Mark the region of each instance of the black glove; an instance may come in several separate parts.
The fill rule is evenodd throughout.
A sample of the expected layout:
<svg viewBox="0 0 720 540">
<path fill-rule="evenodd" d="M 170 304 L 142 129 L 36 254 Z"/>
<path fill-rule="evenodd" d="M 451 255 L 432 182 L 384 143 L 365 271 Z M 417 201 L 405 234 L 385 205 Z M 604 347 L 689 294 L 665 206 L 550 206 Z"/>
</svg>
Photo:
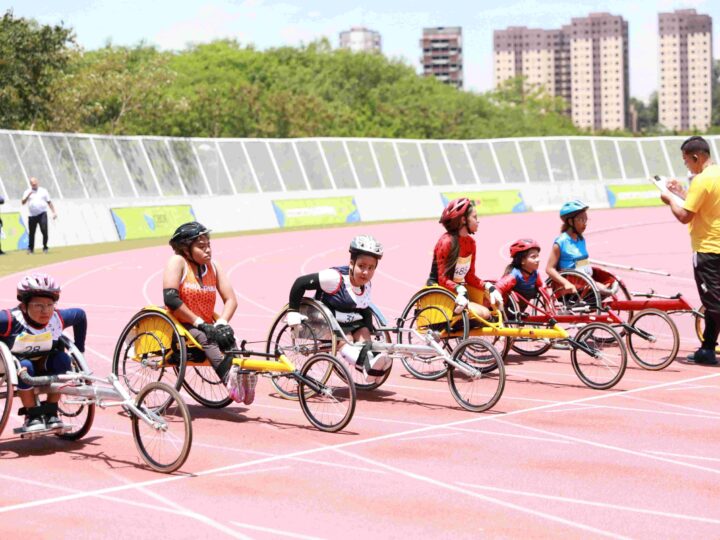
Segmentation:
<svg viewBox="0 0 720 540">
<path fill-rule="evenodd" d="M 221 350 L 226 351 L 235 348 L 235 338 L 233 328 L 226 324 L 221 324 L 215 327 L 214 327 L 216 334 L 216 339 L 215 340 Z"/>
<path fill-rule="evenodd" d="M 216 343 L 219 345 L 218 340 L 218 332 L 216 327 L 211 324 L 207 323 L 201 323 L 197 328 L 204 333 L 209 341 Z"/>
</svg>

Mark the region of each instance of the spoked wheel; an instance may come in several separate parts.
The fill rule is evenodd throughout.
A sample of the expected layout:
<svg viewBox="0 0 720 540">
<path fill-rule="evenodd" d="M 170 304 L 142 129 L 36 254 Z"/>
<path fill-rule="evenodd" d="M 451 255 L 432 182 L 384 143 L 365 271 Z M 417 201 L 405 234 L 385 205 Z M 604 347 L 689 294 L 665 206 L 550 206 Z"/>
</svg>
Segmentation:
<svg viewBox="0 0 720 540">
<path fill-rule="evenodd" d="M 386 382 L 390 374 L 392 367 L 392 362 L 381 377 L 373 377 L 372 382 L 368 382 L 363 373 L 360 371 L 351 367 L 348 368 L 352 375 L 355 386 L 357 390 L 370 391 L 376 389 Z M 391 343 L 392 339 L 388 332 L 376 331 L 372 336 L 372 341 L 378 343 Z M 381 327 L 382 325 L 373 311 L 373 323 L 375 327 Z M 371 354 L 380 355 L 379 351 Z"/>
<path fill-rule="evenodd" d="M 703 335 L 705 328 L 704 318 L 705 316 L 705 306 L 700 306 L 697 313 L 693 313 L 695 321 L 695 329 L 696 335 L 701 345 L 703 341 Z M 716 353 L 720 353 L 720 346 L 716 346 Z"/>
<path fill-rule="evenodd" d="M 305 361 L 313 355 L 323 352 L 334 355 L 337 349 L 337 338 L 332 329 L 332 322 L 325 311 L 314 299 L 303 298 L 299 312 L 307 317 L 303 322 L 298 332 L 293 333 L 286 323 L 287 308 L 283 309 L 272 324 L 267 340 L 266 353 L 277 353 L 281 351 L 295 366 L 297 370 L 301 369 Z M 272 382 L 278 392 L 284 397 L 291 399 L 297 399 L 297 382 L 289 377 L 273 377 Z"/>
<path fill-rule="evenodd" d="M 300 371 L 299 390 L 298 394 L 301 408 L 310 423 L 318 429 L 328 432 L 335 432 L 344 428 L 350 421 L 354 413 L 356 401 L 356 392 L 350 372 L 344 364 L 333 356 L 325 353 L 320 353 L 309 358 L 305 363 Z"/>
<path fill-rule="evenodd" d="M 192 443 L 192 428 L 189 410 L 177 390 L 164 383 L 154 382 L 143 387 L 138 394 L 136 404 L 146 418 L 140 418 L 134 414 L 131 415 L 133 437 L 137 448 L 145 462 L 155 471 L 168 473 L 176 471 L 183 465 L 188 456 Z"/>
<path fill-rule="evenodd" d="M 649 370 L 660 370 L 670 365 L 677 355 L 680 345 L 679 332 L 674 322 L 667 313 L 654 309 L 647 309 L 637 313 L 628 324 L 643 333 L 626 332 L 627 346 L 635 362 L 642 367 Z"/>
<path fill-rule="evenodd" d="M 617 278 L 617 281 L 619 286 L 617 294 L 614 296 L 619 300 L 632 300 L 632 295 L 623 281 Z M 631 320 L 635 313 L 632 309 L 631 310 L 625 311 L 627 320 Z"/>
<path fill-rule="evenodd" d="M 485 341 L 478 338 L 471 338 L 460 343 L 453 352 L 452 359 L 459 364 L 459 367 L 450 366 L 448 372 L 448 382 L 452 395 L 461 406 L 467 410 L 475 412 L 481 412 L 492 408 L 500 398 L 503 392 L 505 383 L 505 372 L 502 358 L 495 348 Z"/>
<path fill-rule="evenodd" d="M 453 311 L 455 307 L 455 297 L 450 291 L 440 288 L 432 288 L 418 292 L 410 301 L 403 312 L 401 318 L 401 323 L 404 328 L 412 328 L 421 335 L 433 332 L 436 339 L 450 355 L 459 342 L 467 338 L 469 329 L 469 320 L 467 312 L 463 311 L 460 315 L 455 315 Z M 425 380 L 435 380 L 444 376 L 448 370 L 443 358 L 434 353 L 428 355 L 406 355 L 402 357 L 402 362 L 407 371 L 417 378 Z M 411 333 L 399 332 L 397 342 L 421 345 L 425 345 L 425 340 Z"/>
<path fill-rule="evenodd" d="M 508 304 L 506 308 L 507 317 L 505 322 L 506 326 L 518 328 L 523 326 L 522 319 L 522 314 L 532 315 L 543 315 L 536 307 L 539 307 L 547 312 L 549 310 L 544 296 L 538 295 L 533 302 L 537 302 L 537 306 L 529 305 L 523 310 L 519 304 L 515 296 L 511 294 L 508 299 Z M 547 339 L 536 339 L 524 337 L 516 337 L 512 339 L 511 347 L 514 351 L 524 356 L 540 356 L 546 353 L 553 345 L 552 341 Z"/>
<path fill-rule="evenodd" d="M 191 361 L 186 367 L 182 384 L 186 391 L 199 403 L 210 408 L 222 408 L 228 406 L 232 401 L 228 394 L 227 387 L 219 377 L 212 366 L 200 365 L 193 365 Z"/>
<path fill-rule="evenodd" d="M 586 274 L 582 272 L 574 270 L 563 270 L 559 273 L 572 284 L 576 287 L 577 293 L 568 293 L 555 282 L 551 279 L 547 280 L 546 284 L 552 292 L 552 296 L 557 305 L 559 311 L 569 312 L 582 307 L 586 307 L 592 311 L 597 311 L 601 304 L 601 296 L 592 278 Z"/>
<path fill-rule="evenodd" d="M 571 357 L 572 365 L 577 375 L 584 384 L 595 389 L 609 389 L 620 381 L 625 371 L 627 363 L 627 351 L 620 335 L 609 325 L 602 323 L 590 323 L 584 327 L 576 334 L 571 343 L 580 343 L 589 349 L 592 353 L 585 352 L 576 346 L 572 346 Z"/>
<path fill-rule="evenodd" d="M 13 361 L 9 358 L 6 358 L 4 354 L 0 353 L 0 435 L 1 435 L 6 425 L 10 415 L 14 393 L 14 387 L 10 380 L 10 368 L 9 361 Z"/>
<path fill-rule="evenodd" d="M 84 397 L 61 394 L 58 403 L 58 413 L 61 420 L 68 429 L 56 434 L 58 437 L 65 440 L 78 440 L 85 436 L 89 431 L 93 423 L 96 409 L 95 403 L 88 403 Z M 80 372 L 81 370 L 75 358 L 71 356 L 71 372 Z"/>
<path fill-rule="evenodd" d="M 181 388 L 187 361 L 187 353 L 184 338 L 180 335 L 171 319 L 162 313 L 154 311 L 141 311 L 133 317 L 122 332 L 115 349 L 113 358 L 112 371 L 128 389 L 133 394 L 138 394 L 143 387 L 152 382 L 163 381 L 178 390 Z"/>
</svg>

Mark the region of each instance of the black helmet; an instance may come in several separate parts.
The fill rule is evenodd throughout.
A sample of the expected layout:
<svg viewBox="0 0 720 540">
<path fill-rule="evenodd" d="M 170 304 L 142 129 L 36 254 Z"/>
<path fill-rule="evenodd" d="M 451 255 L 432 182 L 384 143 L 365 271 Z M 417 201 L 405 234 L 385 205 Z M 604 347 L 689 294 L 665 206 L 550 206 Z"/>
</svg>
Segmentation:
<svg viewBox="0 0 720 540">
<path fill-rule="evenodd" d="M 180 249 L 185 246 L 189 247 L 195 240 L 201 236 L 209 234 L 211 231 L 198 222 L 193 221 L 183 224 L 177 228 L 169 241 L 170 246 L 177 252 Z"/>
</svg>

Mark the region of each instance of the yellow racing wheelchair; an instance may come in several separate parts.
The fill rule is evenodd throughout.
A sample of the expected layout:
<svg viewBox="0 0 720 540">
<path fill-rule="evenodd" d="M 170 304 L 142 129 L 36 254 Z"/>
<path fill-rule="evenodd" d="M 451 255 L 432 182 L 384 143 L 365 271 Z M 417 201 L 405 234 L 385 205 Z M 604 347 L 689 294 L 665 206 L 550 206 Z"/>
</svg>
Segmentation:
<svg viewBox="0 0 720 540">
<path fill-rule="evenodd" d="M 205 356 L 201 346 L 181 323 L 166 310 L 155 306 L 147 306 L 133 316 L 122 332 L 114 351 L 112 367 L 113 372 L 130 392 L 135 393 L 147 383 L 161 380 L 179 390 L 182 388 L 200 404 L 213 408 L 223 408 L 231 403 L 227 388 Z M 298 388 L 297 396 L 302 410 L 309 422 L 318 429 L 329 432 L 341 430 L 349 423 L 355 410 L 356 394 L 351 375 L 345 365 L 330 354 L 319 351 L 298 367 L 279 348 L 271 354 L 247 350 L 243 341 L 239 349 L 226 351 L 234 356 L 233 365 L 238 366 L 240 374 L 253 373 L 271 379 L 276 386 L 282 386 L 276 381 L 288 379 Z"/>
</svg>

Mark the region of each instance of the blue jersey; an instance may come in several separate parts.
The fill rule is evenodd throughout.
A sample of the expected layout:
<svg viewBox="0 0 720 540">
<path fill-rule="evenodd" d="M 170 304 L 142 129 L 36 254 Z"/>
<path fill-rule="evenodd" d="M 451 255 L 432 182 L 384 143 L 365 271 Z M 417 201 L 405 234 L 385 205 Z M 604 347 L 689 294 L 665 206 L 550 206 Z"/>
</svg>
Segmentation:
<svg viewBox="0 0 720 540">
<path fill-rule="evenodd" d="M 80 351 L 84 353 L 87 330 L 87 318 L 84 310 L 79 308 L 57 309 L 46 326 L 37 327 L 29 322 L 19 307 L 11 310 L 0 310 L 0 339 L 13 351 L 16 340 L 22 336 L 37 336 L 46 335 L 54 343 L 58 341 L 64 328 L 73 327 L 74 343 Z"/>
<path fill-rule="evenodd" d="M 371 302 L 371 282 L 362 287 L 355 287 L 351 284 L 348 265 L 324 270 L 318 273 L 320 285 L 315 297 L 335 312 L 335 316 L 339 323 L 344 324 L 362 320 L 363 316 L 360 310 L 368 308 Z"/>
<path fill-rule="evenodd" d="M 560 250 L 560 255 L 557 266 L 557 270 L 562 270 L 571 269 L 581 271 L 592 276 L 592 268 L 589 264 L 589 256 L 587 251 L 585 239 L 580 237 L 575 241 L 566 231 L 555 239 L 554 243 L 557 244 Z"/>
</svg>

